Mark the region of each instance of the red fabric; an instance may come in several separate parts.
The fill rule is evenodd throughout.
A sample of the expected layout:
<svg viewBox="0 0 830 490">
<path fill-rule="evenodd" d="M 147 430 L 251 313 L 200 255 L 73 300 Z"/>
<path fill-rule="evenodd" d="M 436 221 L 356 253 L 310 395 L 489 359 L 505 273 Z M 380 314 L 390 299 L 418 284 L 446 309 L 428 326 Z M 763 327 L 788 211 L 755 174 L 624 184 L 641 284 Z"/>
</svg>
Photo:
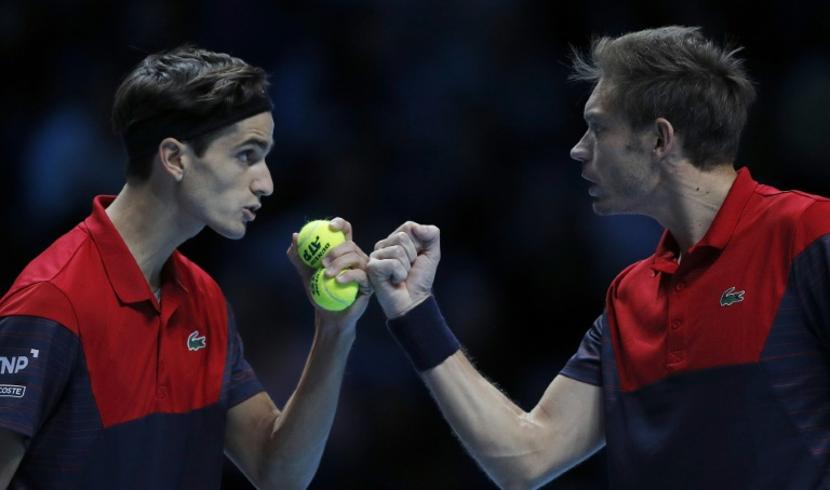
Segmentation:
<svg viewBox="0 0 830 490">
<path fill-rule="evenodd" d="M 219 401 L 228 344 L 227 306 L 221 290 L 208 274 L 176 251 L 168 261 L 163 271 L 162 300 L 159 306 L 135 260 L 106 214 L 105 207 L 114 199 L 109 196 L 99 196 L 94 199 L 92 215 L 57 241 L 26 268 L 0 303 L 0 316 L 24 314 L 52 319 L 79 335 L 89 371 L 93 394 L 99 409 L 104 427 L 140 418 L 153 413 L 185 413 Z M 206 348 L 193 351 L 188 349 L 188 337 L 196 330 L 206 338 Z"/>
<path fill-rule="evenodd" d="M 746 168 L 740 170 L 733 186 L 705 236 L 684 254 L 681 263 L 677 263 L 678 245 L 669 232 L 665 232 L 653 256 L 630 266 L 613 281 L 608 293 L 606 303 L 614 351 L 620 376 L 621 390 L 631 392 L 675 373 L 758 361 L 787 283 L 792 258 L 816 238 L 830 231 L 827 199 L 796 192 L 784 192 L 755 182 Z M 731 287 L 736 292 L 744 291 L 743 300 L 723 307 L 720 299 Z"/>
<path fill-rule="evenodd" d="M 0 301 L 0 317 L 15 316 L 30 316 L 48 319 L 60 324 L 77 335 L 78 331 L 77 320 L 74 310 L 67 297 L 57 288 L 47 282 L 39 282 L 22 287 L 12 288 Z"/>
<path fill-rule="evenodd" d="M 830 199 L 821 197 L 802 194 L 805 198 L 811 199 L 814 201 L 804 212 L 800 220 L 793 248 L 793 256 L 797 256 L 805 249 L 822 236 L 827 233 L 830 228 Z"/>
</svg>

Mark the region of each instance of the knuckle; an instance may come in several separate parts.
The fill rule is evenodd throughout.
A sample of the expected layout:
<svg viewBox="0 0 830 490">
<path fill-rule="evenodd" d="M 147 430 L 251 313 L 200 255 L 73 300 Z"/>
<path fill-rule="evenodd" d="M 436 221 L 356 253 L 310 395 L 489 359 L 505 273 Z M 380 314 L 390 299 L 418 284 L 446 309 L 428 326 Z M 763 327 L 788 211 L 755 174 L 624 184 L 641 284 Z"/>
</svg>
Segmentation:
<svg viewBox="0 0 830 490">
<path fill-rule="evenodd" d="M 380 275 L 380 268 L 375 261 L 374 263 L 370 261 L 370 262 L 367 266 L 366 271 L 368 275 L 372 276 L 376 276 Z"/>
</svg>

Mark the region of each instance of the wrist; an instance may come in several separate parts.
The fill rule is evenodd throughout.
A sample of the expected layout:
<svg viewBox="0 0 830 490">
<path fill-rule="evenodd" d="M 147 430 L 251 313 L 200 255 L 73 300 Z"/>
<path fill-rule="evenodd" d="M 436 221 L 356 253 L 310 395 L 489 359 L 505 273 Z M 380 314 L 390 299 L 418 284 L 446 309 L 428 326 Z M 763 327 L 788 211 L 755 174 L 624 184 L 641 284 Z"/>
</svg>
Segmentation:
<svg viewBox="0 0 830 490">
<path fill-rule="evenodd" d="M 460 343 L 449 328 L 434 298 L 430 295 L 425 298 L 416 306 L 411 307 L 407 314 L 387 321 L 387 326 L 395 339 L 407 354 L 417 371 L 422 373 L 439 365 L 461 348 Z"/>
<path fill-rule="evenodd" d="M 421 296 L 414 298 L 411 303 L 403 307 L 390 312 L 385 312 L 388 320 L 394 320 L 404 316 L 409 312 L 414 309 L 420 305 L 424 302 L 432 297 L 431 291 L 427 291 L 426 293 Z"/>
<path fill-rule="evenodd" d="M 351 345 L 354 341 L 356 337 L 356 322 L 350 322 L 344 325 L 342 321 L 335 321 L 326 319 L 322 319 L 318 316 L 315 321 L 315 336 L 318 340 L 329 343 L 336 344 Z"/>
</svg>

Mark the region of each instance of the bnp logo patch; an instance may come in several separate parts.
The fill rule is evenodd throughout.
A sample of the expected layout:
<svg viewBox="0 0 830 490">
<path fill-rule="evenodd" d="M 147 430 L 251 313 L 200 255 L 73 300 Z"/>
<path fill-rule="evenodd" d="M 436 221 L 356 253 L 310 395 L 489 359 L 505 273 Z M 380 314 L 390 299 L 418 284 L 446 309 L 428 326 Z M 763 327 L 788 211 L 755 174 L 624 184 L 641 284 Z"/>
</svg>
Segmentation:
<svg viewBox="0 0 830 490">
<path fill-rule="evenodd" d="M 736 288 L 733 286 L 724 291 L 721 296 L 720 301 L 720 306 L 727 307 L 737 303 L 744 302 L 745 290 L 735 291 Z"/>
<path fill-rule="evenodd" d="M 188 336 L 187 343 L 187 347 L 189 351 L 197 351 L 206 348 L 206 336 L 199 336 L 199 331 L 195 330 Z"/>
<path fill-rule="evenodd" d="M 4 356 L 0 356 L 0 375 L 9 374 L 16 374 L 26 369 L 30 363 L 29 357 L 25 356 L 14 356 L 10 357 Z M 39 358 L 39 349 L 32 348 L 30 351 L 31 356 L 33 360 Z"/>
</svg>

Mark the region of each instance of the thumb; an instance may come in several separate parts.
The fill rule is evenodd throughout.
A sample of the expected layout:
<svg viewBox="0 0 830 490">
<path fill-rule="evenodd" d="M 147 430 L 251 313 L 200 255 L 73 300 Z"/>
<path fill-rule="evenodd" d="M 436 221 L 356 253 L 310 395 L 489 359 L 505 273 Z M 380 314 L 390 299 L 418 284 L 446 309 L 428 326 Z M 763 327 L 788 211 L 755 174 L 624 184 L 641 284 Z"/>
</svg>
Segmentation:
<svg viewBox="0 0 830 490">
<path fill-rule="evenodd" d="M 369 281 L 374 289 L 375 295 L 380 306 L 387 318 L 393 318 L 399 316 L 403 310 L 402 305 L 406 305 L 411 301 L 404 283 L 394 284 L 392 281 L 394 274 L 393 270 L 388 265 L 392 260 L 387 261 L 370 258 L 366 268 Z"/>
<path fill-rule="evenodd" d="M 293 232 L 290 247 L 286 250 L 286 254 L 290 262 L 301 277 L 307 283 L 314 271 L 312 270 L 303 263 L 299 257 L 298 250 L 298 234 Z"/>
<path fill-rule="evenodd" d="M 292 234 L 291 242 L 287 250 L 286 249 L 286 254 L 292 264 L 296 267 L 299 263 L 298 252 L 298 236 L 297 232 Z"/>
</svg>

